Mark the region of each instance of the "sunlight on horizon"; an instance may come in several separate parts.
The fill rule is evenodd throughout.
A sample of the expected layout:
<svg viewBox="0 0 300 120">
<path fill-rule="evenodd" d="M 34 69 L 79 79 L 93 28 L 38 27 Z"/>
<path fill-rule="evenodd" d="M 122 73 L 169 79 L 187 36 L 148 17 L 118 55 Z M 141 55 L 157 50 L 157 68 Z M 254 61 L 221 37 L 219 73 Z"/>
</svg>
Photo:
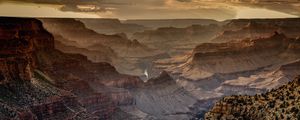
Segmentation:
<svg viewBox="0 0 300 120">
<path fill-rule="evenodd" d="M 289 14 L 276 11 L 260 8 L 241 7 L 238 7 L 237 14 L 235 18 L 235 19 L 239 19 L 243 18 L 247 19 L 248 17 L 248 19 L 253 18 L 297 18 L 298 16 L 293 15 Z"/>
<path fill-rule="evenodd" d="M 69 18 L 100 18 L 104 17 L 105 18 L 107 17 L 112 18 L 120 18 L 121 17 L 112 12 L 106 14 L 104 13 L 91 13 L 63 11 L 59 10 L 60 9 L 58 8 L 62 6 L 55 5 L 57 6 L 51 5 L 42 5 L 30 3 L 24 3 L 20 4 L 20 3 L 9 2 L 7 3 L 0 3 L 0 16 L 13 17 L 48 17 Z M 236 10 L 236 16 L 231 19 L 238 19 L 242 18 L 246 19 L 257 18 L 294 18 L 299 16 L 292 15 L 285 13 L 280 12 L 261 8 L 257 8 L 245 7 L 235 6 Z M 198 18 L 200 19 L 203 18 L 207 18 L 207 16 L 202 16 Z M 227 20 L 222 18 L 221 18 L 219 19 L 214 19 L 217 20 Z M 133 19 L 131 18 L 121 18 L 124 19 Z M 176 15 L 175 18 L 168 18 L 171 19 L 176 19 Z M 160 18 L 152 18 L 155 19 L 162 19 Z M 212 19 L 214 18 L 210 18 L 208 19 Z M 183 19 L 185 18 L 180 18 Z"/>
<path fill-rule="evenodd" d="M 6 3 L 0 3 L 0 16 L 13 17 L 54 17 L 73 18 L 100 18 L 100 16 L 96 14 L 86 13 L 67 12 L 61 11 L 57 8 L 59 8 L 59 6 L 49 6 L 33 4 L 24 4 Z"/>
</svg>

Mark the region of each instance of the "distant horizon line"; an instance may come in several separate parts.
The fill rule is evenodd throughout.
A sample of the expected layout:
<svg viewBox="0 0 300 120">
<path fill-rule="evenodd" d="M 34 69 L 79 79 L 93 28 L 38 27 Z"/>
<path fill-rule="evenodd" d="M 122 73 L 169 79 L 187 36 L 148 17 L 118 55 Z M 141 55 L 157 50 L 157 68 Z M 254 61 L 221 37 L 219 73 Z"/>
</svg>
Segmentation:
<svg viewBox="0 0 300 120">
<path fill-rule="evenodd" d="M 271 19 L 269 20 L 276 19 L 300 19 L 300 15 L 299 17 L 294 17 L 278 18 L 236 18 L 221 20 L 212 19 L 208 18 L 168 18 L 164 19 L 156 18 L 148 18 L 142 19 L 144 18 L 130 19 L 123 19 L 110 17 L 104 18 L 98 17 L 100 18 L 88 17 L 58 17 L 46 16 L 42 17 L 26 16 L 1 16 L 0 14 L 0 17 L 7 18 L 39 18 L 60 19 L 108 19 L 117 20 L 115 19 L 122 21 L 148 21 L 146 20 L 150 21 L 165 20 L 211 20 L 219 22 L 222 22 L 230 20 L 252 20 L 257 19 L 255 20 Z"/>
</svg>

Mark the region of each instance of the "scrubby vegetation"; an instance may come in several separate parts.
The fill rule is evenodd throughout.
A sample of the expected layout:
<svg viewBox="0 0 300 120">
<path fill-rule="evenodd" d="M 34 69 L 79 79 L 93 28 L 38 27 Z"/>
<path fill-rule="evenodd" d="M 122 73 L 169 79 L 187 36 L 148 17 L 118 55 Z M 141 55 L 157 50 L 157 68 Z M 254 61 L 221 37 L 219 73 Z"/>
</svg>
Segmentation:
<svg viewBox="0 0 300 120">
<path fill-rule="evenodd" d="M 258 94 L 254 96 L 232 96 L 223 98 L 220 102 L 216 103 L 216 105 L 210 112 L 206 114 L 206 119 L 235 119 L 239 120 L 240 119 L 253 119 L 258 120 L 262 119 L 275 120 L 279 120 L 283 119 L 290 120 L 300 119 L 300 76 L 293 81 L 277 89 L 268 92 L 264 94 Z"/>
</svg>

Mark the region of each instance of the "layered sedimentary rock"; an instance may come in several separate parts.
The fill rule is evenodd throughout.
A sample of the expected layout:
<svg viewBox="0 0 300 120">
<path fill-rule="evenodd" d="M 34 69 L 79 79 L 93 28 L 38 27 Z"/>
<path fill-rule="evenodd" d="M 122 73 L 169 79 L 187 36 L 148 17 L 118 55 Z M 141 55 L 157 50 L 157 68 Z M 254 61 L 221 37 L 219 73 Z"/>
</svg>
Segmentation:
<svg viewBox="0 0 300 120">
<path fill-rule="evenodd" d="M 223 27 L 225 31 L 239 31 L 250 23 L 255 23 L 260 26 L 256 27 L 259 28 L 261 28 L 261 30 L 256 29 L 251 31 L 265 31 L 271 30 L 275 28 L 280 32 L 284 33 L 285 34 L 289 37 L 290 37 L 294 38 L 299 36 L 300 32 L 299 30 L 300 24 L 300 19 L 298 18 L 290 18 L 288 19 L 237 19 L 228 21 L 226 25 Z M 245 32 L 247 32 L 246 30 Z M 248 34 L 250 34 L 249 32 Z"/>
<path fill-rule="evenodd" d="M 202 44 L 198 46 L 194 49 L 193 56 L 188 65 L 190 70 L 194 69 L 203 74 L 202 78 L 211 76 L 215 73 L 219 73 L 224 74 L 241 72 L 255 70 L 272 65 L 281 64 L 286 62 L 290 62 L 299 58 L 299 54 L 297 48 L 291 47 L 298 44 L 298 39 L 291 39 L 287 38 L 284 34 L 280 34 L 276 32 L 273 35 L 267 38 L 253 39 L 248 39 L 238 42 L 234 41 L 225 43 L 208 43 Z"/>
<path fill-rule="evenodd" d="M 117 56 L 117 55 L 111 48 L 103 46 L 104 45 L 99 44 L 96 46 L 100 48 L 96 50 L 88 50 L 90 49 L 75 47 L 77 46 L 73 44 L 77 44 L 77 43 L 73 41 L 73 42 L 64 38 L 60 36 L 56 36 L 55 39 L 55 48 L 59 50 L 65 52 L 63 53 L 80 54 L 87 56 L 89 60 L 93 61 L 94 62 L 101 62 L 116 63 L 116 61 L 121 59 L 121 58 Z"/>
<path fill-rule="evenodd" d="M 137 40 L 142 43 L 150 47 L 167 51 L 173 50 L 175 51 L 186 50 L 190 50 L 195 47 L 195 43 L 197 44 L 209 41 L 211 39 L 217 34 L 220 29 L 221 28 L 217 25 L 209 25 L 205 26 L 198 25 L 194 25 L 184 28 L 177 28 L 171 27 L 159 28 L 155 30 L 150 30 L 142 32 L 136 33 L 134 34 L 132 38 Z"/>
<path fill-rule="evenodd" d="M 1 111 L 0 115 L 2 119 L 88 119 L 93 117 L 98 118 L 82 110 L 86 109 L 81 106 L 73 95 L 73 94 L 64 90 L 57 88 L 51 84 L 47 78 L 34 71 L 37 67 L 37 63 L 35 61 L 35 53 L 40 50 L 45 50 L 49 47 L 54 47 L 47 43 L 51 43 L 51 35 L 43 29 L 41 22 L 34 19 L 2 18 L 0 19 L 1 39 L 1 48 L 0 52 L 1 60 L 1 79 L 2 79 L 0 88 L 1 90 Z"/>
<path fill-rule="evenodd" d="M 15 18 L 1 18 L 1 22 L 0 26 L 1 30 L 1 51 L 1 77 L 1 100 L 2 108 L 1 118 L 38 119 L 87 119 L 91 118 L 100 119 L 110 119 L 115 112 L 117 107 L 110 94 L 93 89 L 89 84 L 97 85 L 97 87 L 112 87 L 131 88 L 137 86 L 141 80 L 137 77 L 119 74 L 114 67 L 107 63 L 93 63 L 83 56 L 76 54 L 67 54 L 59 51 L 54 48 L 54 39 L 52 35 L 44 29 L 41 22 L 35 19 Z"/>
<path fill-rule="evenodd" d="M 231 96 L 223 98 L 221 101 L 217 102 L 215 106 L 207 113 L 206 112 L 205 118 L 209 120 L 220 119 L 299 119 L 300 114 L 299 111 L 299 105 L 296 103 L 299 103 L 299 82 L 299 77 L 293 81 L 277 89 L 274 89 L 266 93 L 253 96 Z"/>
<path fill-rule="evenodd" d="M 247 39 L 252 39 L 265 38 L 271 36 L 275 31 L 279 31 L 279 28 L 275 25 L 263 24 L 259 24 L 254 21 L 250 21 L 246 26 L 239 28 L 241 29 L 235 30 L 226 30 L 221 33 L 215 38 L 210 41 L 215 42 L 227 42 L 235 40 L 243 40 L 249 38 Z"/>
<path fill-rule="evenodd" d="M 144 52 L 144 55 L 148 55 L 153 53 L 151 51 L 147 50 L 147 47 L 143 46 L 138 46 L 132 47 L 132 45 L 139 45 L 141 44 L 136 44 L 132 41 L 121 35 L 105 35 L 97 33 L 94 31 L 86 28 L 84 24 L 82 22 L 72 19 L 41 19 L 45 28 L 55 35 L 59 35 L 71 41 L 74 41 L 78 43 L 76 47 L 82 48 L 86 48 L 92 50 L 94 50 L 93 46 L 99 44 L 103 47 L 97 47 L 97 49 L 100 49 L 104 47 L 109 47 L 113 49 L 117 54 L 119 56 L 126 56 L 130 57 L 132 55 L 138 54 L 136 53 L 132 53 L 128 50 L 132 49 L 136 50 L 134 51 Z"/>
<path fill-rule="evenodd" d="M 282 85 L 289 82 L 296 75 L 299 70 L 298 62 L 300 57 L 299 50 L 299 39 L 288 38 L 283 34 L 275 33 L 271 36 L 266 38 L 252 39 L 248 39 L 240 41 L 233 41 L 225 43 L 204 43 L 196 47 L 187 62 L 176 66 L 169 65 L 166 69 L 171 72 L 174 77 L 178 79 L 178 85 L 182 86 L 194 96 L 202 96 L 197 99 L 205 100 L 215 98 L 217 99 L 226 95 L 232 95 L 243 94 L 252 95 L 258 93 L 263 93 L 273 88 L 277 88 Z"/>
<path fill-rule="evenodd" d="M 138 75 L 142 75 L 145 68 L 142 69 L 140 61 L 135 59 L 147 58 L 163 54 L 162 52 L 148 48 L 147 46 L 140 43 L 136 40 L 129 40 L 125 34 L 107 35 L 96 33 L 96 32 L 85 27 L 83 23 L 77 20 L 71 19 L 42 19 L 44 27 L 48 30 L 55 35 L 55 40 L 62 42 L 62 44 L 56 47 L 64 52 L 71 53 L 77 53 L 82 54 L 88 57 L 88 59 L 94 62 L 108 62 L 115 66 L 118 71 L 125 74 Z M 62 46 L 63 43 L 65 46 Z"/>
</svg>

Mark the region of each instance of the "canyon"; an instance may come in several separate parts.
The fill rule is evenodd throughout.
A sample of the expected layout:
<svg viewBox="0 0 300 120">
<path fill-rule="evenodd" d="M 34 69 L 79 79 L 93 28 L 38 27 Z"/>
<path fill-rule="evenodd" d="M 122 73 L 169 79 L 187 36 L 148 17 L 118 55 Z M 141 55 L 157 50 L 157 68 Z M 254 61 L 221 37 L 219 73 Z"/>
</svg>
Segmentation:
<svg viewBox="0 0 300 120">
<path fill-rule="evenodd" d="M 106 119 L 118 120 L 122 119 L 165 120 L 208 119 L 255 118 L 259 116 L 272 119 L 277 117 L 286 118 L 273 114 L 281 101 L 275 101 L 276 105 L 265 116 L 258 112 L 270 104 L 271 97 L 265 97 L 280 94 L 288 96 L 286 102 L 290 104 L 297 102 L 297 98 L 292 99 L 291 96 L 297 96 L 297 89 L 289 90 L 293 87 L 298 88 L 297 79 L 293 80 L 299 74 L 300 66 L 300 19 L 239 19 L 220 22 L 211 20 L 142 20 L 94 19 L 52 18 L 16 18 L 0 17 L 0 87 L 1 91 L 0 106 L 0 118 L 9 119 Z M 296 118 L 298 113 L 292 114 L 296 108 L 288 107 L 284 110 L 289 112 L 291 118 Z M 256 103 L 253 99 L 259 99 L 260 103 Z M 236 113 L 241 110 L 245 112 Z"/>
</svg>

